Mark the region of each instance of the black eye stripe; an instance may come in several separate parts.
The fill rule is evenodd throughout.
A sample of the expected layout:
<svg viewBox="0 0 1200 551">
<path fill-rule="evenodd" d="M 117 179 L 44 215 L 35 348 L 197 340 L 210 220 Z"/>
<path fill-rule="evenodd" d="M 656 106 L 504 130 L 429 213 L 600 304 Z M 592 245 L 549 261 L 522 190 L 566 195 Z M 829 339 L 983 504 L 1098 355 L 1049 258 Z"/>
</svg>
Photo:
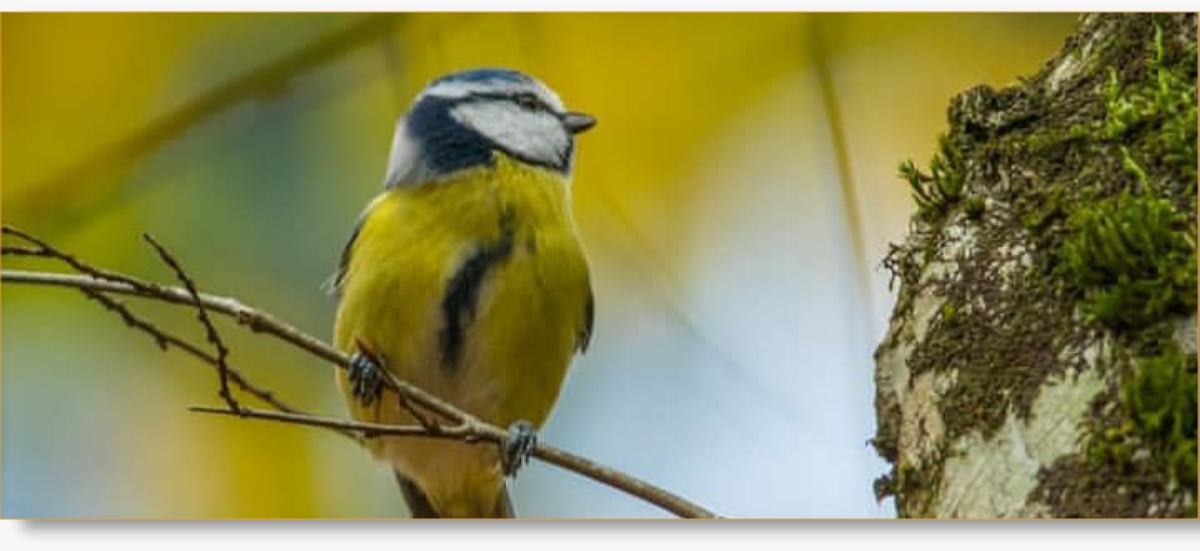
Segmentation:
<svg viewBox="0 0 1200 551">
<path fill-rule="evenodd" d="M 513 95 L 493 93 L 473 93 L 466 99 L 471 100 L 479 99 L 499 101 L 507 101 L 515 103 L 520 106 L 533 109 L 554 112 L 551 108 L 537 96 L 531 93 L 524 92 Z"/>
<path fill-rule="evenodd" d="M 535 96 L 531 94 L 521 94 L 513 98 L 517 103 L 524 106 L 530 106 L 540 108 L 545 108 L 544 104 Z"/>
</svg>

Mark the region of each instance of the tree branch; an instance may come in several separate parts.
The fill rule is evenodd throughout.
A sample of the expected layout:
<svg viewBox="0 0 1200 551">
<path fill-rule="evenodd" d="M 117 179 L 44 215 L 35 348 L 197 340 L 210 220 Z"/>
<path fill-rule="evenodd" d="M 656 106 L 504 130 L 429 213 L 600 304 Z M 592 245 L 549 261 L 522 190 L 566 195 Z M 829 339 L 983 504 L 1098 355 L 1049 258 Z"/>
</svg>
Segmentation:
<svg viewBox="0 0 1200 551">
<path fill-rule="evenodd" d="M 143 234 L 143 238 L 156 250 L 163 262 L 169 266 L 184 285 L 197 311 L 197 319 L 205 327 L 207 341 L 212 344 L 216 352 L 215 360 L 217 365 L 220 386 L 219 394 L 231 411 L 240 412 L 241 407 L 231 393 L 228 386 L 229 368 L 227 361 L 229 351 L 209 317 L 193 281 L 187 275 L 175 258 L 149 234 Z"/>
<path fill-rule="evenodd" d="M 349 356 L 265 312 L 246 305 L 236 299 L 200 293 L 166 251 L 148 238 L 162 258 L 185 284 L 185 288 L 166 286 L 94 267 L 14 228 L 5 226 L 2 233 L 23 239 L 35 247 L 3 246 L 3 255 L 48 257 L 63 261 L 83 275 L 9 270 L 0 271 L 0 281 L 12 283 L 74 288 L 101 302 L 105 307 L 118 313 L 128 325 L 154 336 L 160 347 L 171 344 L 216 367 L 222 379 L 222 397 L 230 408 L 192 407 L 192 411 L 222 414 L 330 429 L 367 438 L 383 436 L 428 437 L 502 446 L 508 436 L 505 430 L 481 420 L 383 370 L 387 387 L 399 394 L 403 405 L 413 411 L 424 410 L 450 421 L 449 428 L 426 420 L 419 426 L 384 425 L 326 418 L 300 412 L 277 401 L 267 392 L 249 385 L 240 374 L 225 363 L 226 352 L 205 312 L 215 312 L 231 317 L 251 331 L 271 335 L 342 369 L 349 367 Z M 531 456 L 610 486 L 685 518 L 714 518 L 713 513 L 689 501 L 639 479 L 538 441 Z M 213 356 L 136 318 L 125 307 L 105 294 L 127 295 L 196 308 L 219 354 Z M 280 410 L 273 412 L 240 406 L 226 393 L 225 377 Z"/>
<path fill-rule="evenodd" d="M 218 362 L 217 358 L 188 342 L 165 331 L 133 314 L 125 305 L 102 292 L 88 288 L 81 290 L 90 298 L 98 302 L 107 309 L 118 314 L 129 327 L 146 333 L 155 339 L 160 349 L 167 350 L 171 345 L 184 351 L 206 363 L 216 366 Z M 227 365 L 227 376 L 237 386 L 281 412 L 303 414 L 303 412 L 275 398 L 272 392 L 257 387 L 251 384 L 233 367 Z"/>
</svg>

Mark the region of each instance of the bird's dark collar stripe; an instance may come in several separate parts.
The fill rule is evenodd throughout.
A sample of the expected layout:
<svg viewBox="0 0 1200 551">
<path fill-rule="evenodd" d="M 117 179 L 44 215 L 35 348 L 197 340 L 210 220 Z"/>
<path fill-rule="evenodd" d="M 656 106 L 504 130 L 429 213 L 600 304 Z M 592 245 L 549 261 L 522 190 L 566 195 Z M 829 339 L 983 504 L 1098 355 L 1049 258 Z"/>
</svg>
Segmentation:
<svg viewBox="0 0 1200 551">
<path fill-rule="evenodd" d="M 501 235 L 498 240 L 481 246 L 468 257 L 449 281 L 442 301 L 443 325 L 440 335 L 440 346 L 443 366 L 451 371 L 456 368 L 461 355 L 465 333 L 475 314 L 481 288 L 489 271 L 505 262 L 512 254 L 514 238 L 509 215 L 503 215 L 501 222 Z"/>
<path fill-rule="evenodd" d="M 427 164 L 435 173 L 444 174 L 481 165 L 491 165 L 493 143 L 459 123 L 449 113 L 456 100 L 444 98 L 430 97 L 422 100 L 412 110 L 407 121 L 409 135 L 418 139 Z"/>
<path fill-rule="evenodd" d="M 564 174 L 569 174 L 572 165 L 574 142 L 569 143 L 560 163 L 549 163 L 528 158 L 505 148 L 456 121 L 450 114 L 455 104 L 471 101 L 471 98 L 453 98 L 425 97 L 413 108 L 407 120 L 408 134 L 417 140 L 428 167 L 436 174 L 447 174 L 472 167 L 493 165 L 493 151 L 497 150 L 525 163 L 543 167 Z"/>
</svg>

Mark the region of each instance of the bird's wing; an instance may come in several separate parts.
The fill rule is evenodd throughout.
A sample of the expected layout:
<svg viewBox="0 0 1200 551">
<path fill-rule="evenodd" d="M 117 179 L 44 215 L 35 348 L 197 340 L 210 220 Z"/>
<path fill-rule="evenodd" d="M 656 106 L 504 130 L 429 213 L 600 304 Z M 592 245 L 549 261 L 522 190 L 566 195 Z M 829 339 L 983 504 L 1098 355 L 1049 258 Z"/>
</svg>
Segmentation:
<svg viewBox="0 0 1200 551">
<path fill-rule="evenodd" d="M 353 246 L 360 232 L 369 212 L 369 208 L 359 216 L 354 225 L 350 236 L 341 251 L 338 266 L 336 272 L 325 282 L 324 287 L 327 293 L 340 298 L 341 289 L 345 275 L 349 265 Z"/>
<path fill-rule="evenodd" d="M 587 288 L 584 316 L 584 323 L 581 331 L 577 339 L 576 349 L 580 353 L 586 353 L 592 337 L 595 311 L 594 306 L 594 294 L 589 281 Z"/>
</svg>

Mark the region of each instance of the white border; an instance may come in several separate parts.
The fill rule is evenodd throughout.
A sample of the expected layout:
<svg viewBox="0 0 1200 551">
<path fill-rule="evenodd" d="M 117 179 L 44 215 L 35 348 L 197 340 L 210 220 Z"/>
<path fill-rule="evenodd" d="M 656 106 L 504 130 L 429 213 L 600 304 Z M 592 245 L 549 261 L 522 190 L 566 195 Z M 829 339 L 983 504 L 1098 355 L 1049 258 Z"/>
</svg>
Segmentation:
<svg viewBox="0 0 1200 551">
<path fill-rule="evenodd" d="M 0 521 L 0 549 L 119 549 L 123 551 L 177 551 L 254 548 L 294 550 L 351 548 L 372 551 L 386 549 L 471 549 L 476 551 L 517 548 L 523 551 L 552 550 L 644 548 L 721 549 L 858 549 L 895 551 L 905 549 L 952 550 L 1068 548 L 1092 550 L 1103 549 L 1188 548 L 1200 533 L 1200 522 L 842 522 L 784 521 L 762 522 L 539 522 L 485 523 L 337 522 L 176 522 Z M 830 5 L 789 4 L 772 0 L 742 0 L 737 3 L 608 0 L 604 2 L 509 1 L 502 5 L 456 0 L 405 2 L 344 0 L 336 4 L 295 1 L 258 2 L 223 0 L 176 2 L 169 6 L 147 1 L 96 2 L 55 0 L 47 1 L 0 1 L 0 10 L 164 10 L 174 11 L 331 10 L 463 10 L 502 9 L 514 11 L 605 10 L 748 10 L 829 9 Z M 889 9 L 975 11 L 1118 11 L 1128 10 L 1185 11 L 1187 2 L 1056 2 L 1013 0 L 985 5 L 922 1 L 893 5 L 857 0 L 845 0 L 833 7 L 844 11 Z"/>
<path fill-rule="evenodd" d="M 453 522 L 353 521 L 298 522 L 192 521 L 105 522 L 101 521 L 0 521 L 0 548 L 16 550 L 34 549 L 150 551 L 200 551 L 251 549 L 322 550 L 348 548 L 374 551 L 386 549 L 427 550 L 468 549 L 474 551 L 505 549 L 566 551 L 628 549 L 784 549 L 788 550 L 861 549 L 872 551 L 963 551 L 1070 548 L 1089 550 L 1163 548 L 1184 549 L 1200 532 L 1200 523 L 1193 521 L 704 521 L 645 521 Z"/>
<path fill-rule="evenodd" d="M 838 11 L 885 11 L 1028 12 L 1137 11 L 1194 11 L 1194 2 L 1174 0 L 1153 0 L 1138 2 L 1059 0 L 1014 0 L 983 2 L 969 2 L 940 0 L 911 0 L 901 3 L 872 0 L 843 0 L 839 2 L 790 2 L 783 0 L 651 0 L 510 0 L 498 3 L 479 0 L 341 0 L 337 2 L 313 0 L 176 0 L 169 2 L 146 0 L 0 0 L 0 11 L 333 11 Z"/>
</svg>

